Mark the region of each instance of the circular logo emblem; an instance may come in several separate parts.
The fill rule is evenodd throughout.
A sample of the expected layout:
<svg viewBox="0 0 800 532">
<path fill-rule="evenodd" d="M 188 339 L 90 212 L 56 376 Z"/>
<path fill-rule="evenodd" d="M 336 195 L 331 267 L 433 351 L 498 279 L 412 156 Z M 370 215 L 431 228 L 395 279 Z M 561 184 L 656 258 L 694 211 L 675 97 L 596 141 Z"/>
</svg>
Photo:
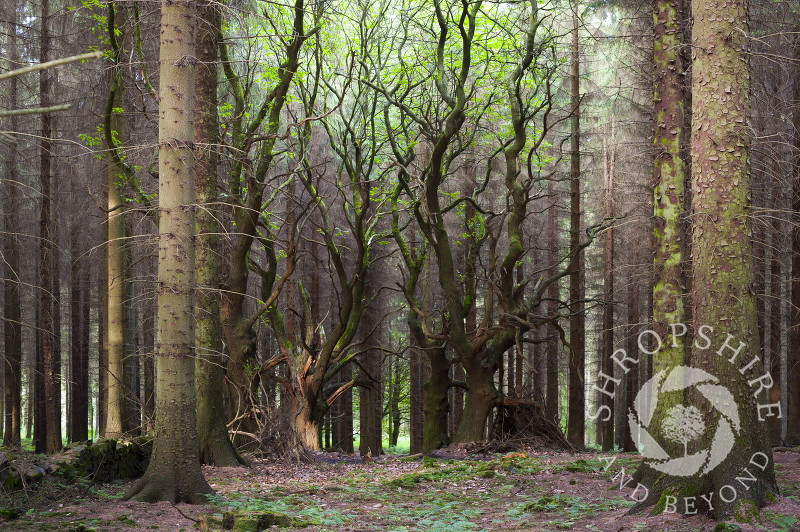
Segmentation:
<svg viewBox="0 0 800 532">
<path fill-rule="evenodd" d="M 631 435 L 647 464 L 654 469 L 670 475 L 683 477 L 708 473 L 716 467 L 728 456 L 734 445 L 735 437 L 741 430 L 738 409 L 729 390 L 720 384 L 716 377 L 700 369 L 684 366 L 680 366 L 668 371 L 663 369 L 646 382 L 638 392 L 628 418 Z M 715 433 L 709 448 L 689 454 L 688 444 L 704 434 L 708 428 L 699 410 L 693 406 L 686 407 L 681 404 L 669 408 L 660 421 L 662 437 L 683 446 L 683 456 L 672 457 L 648 431 L 659 403 L 659 397 L 670 392 L 679 392 L 693 387 L 704 397 L 719 414 Z"/>
</svg>

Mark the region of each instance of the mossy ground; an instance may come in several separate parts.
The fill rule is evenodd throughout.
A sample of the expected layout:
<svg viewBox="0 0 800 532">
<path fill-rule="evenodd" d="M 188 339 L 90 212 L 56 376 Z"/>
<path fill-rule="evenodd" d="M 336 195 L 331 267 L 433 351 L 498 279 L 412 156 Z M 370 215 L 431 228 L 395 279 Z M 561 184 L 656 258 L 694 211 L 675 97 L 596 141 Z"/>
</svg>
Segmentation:
<svg viewBox="0 0 800 532">
<path fill-rule="evenodd" d="M 16 518 L 0 516 L 0 530 L 119 531 L 143 530 L 196 531 L 198 517 L 205 515 L 209 523 L 221 523 L 224 513 L 285 516 L 283 530 L 344 531 L 457 531 L 466 530 L 535 531 L 576 530 L 608 531 L 641 530 L 712 531 L 720 524 L 704 517 L 625 515 L 632 502 L 623 491 L 612 489 L 612 477 L 620 467 L 633 471 L 637 460 L 629 455 L 619 455 L 610 469 L 598 454 L 541 454 L 531 451 L 478 459 L 408 461 L 399 459 L 368 465 L 353 462 L 302 464 L 288 464 L 255 460 L 251 469 L 204 468 L 205 474 L 217 493 L 205 506 L 131 503 L 118 500 L 129 483 L 94 485 L 83 482 L 43 486 L 42 491 L 5 497 L 0 507 L 14 510 Z M 743 531 L 770 530 L 793 530 L 800 517 L 800 453 L 776 454 L 777 474 L 785 497 L 763 511 L 757 520 L 739 525 Z"/>
</svg>

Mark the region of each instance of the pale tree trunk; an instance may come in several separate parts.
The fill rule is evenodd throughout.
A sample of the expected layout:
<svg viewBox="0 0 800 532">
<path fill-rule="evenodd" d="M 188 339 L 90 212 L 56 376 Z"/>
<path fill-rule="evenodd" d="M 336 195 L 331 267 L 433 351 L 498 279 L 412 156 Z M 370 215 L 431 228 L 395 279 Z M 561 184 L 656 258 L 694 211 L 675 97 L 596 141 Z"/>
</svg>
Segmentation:
<svg viewBox="0 0 800 532">
<path fill-rule="evenodd" d="M 200 467 L 197 436 L 194 347 L 195 261 L 194 113 L 195 85 L 194 77 L 196 21 L 194 3 L 185 1 L 169 1 L 161 4 L 159 136 L 159 215 L 157 353 L 156 428 L 150 464 L 144 475 L 126 495 L 126 499 L 148 502 L 163 501 L 197 503 L 207 502 L 203 495 L 214 493 L 204 478 Z"/>
<path fill-rule="evenodd" d="M 111 82 L 105 109 L 104 122 L 106 145 L 109 151 L 107 162 L 108 211 L 107 216 L 107 228 L 108 232 L 106 245 L 107 261 L 107 319 L 108 327 L 106 331 L 107 359 L 106 373 L 107 395 L 105 422 L 105 438 L 121 438 L 126 431 L 126 407 L 124 373 L 123 364 L 126 356 L 125 339 L 125 274 L 125 202 L 120 191 L 124 182 L 123 169 L 112 152 L 117 148 L 112 138 L 114 132 L 121 138 L 122 122 L 114 109 L 123 106 L 123 75 L 120 64 L 121 51 L 114 36 L 110 36 L 115 65 L 111 72 Z M 108 14 L 109 35 L 113 34 L 117 29 L 115 5 L 110 4 Z"/>
<path fill-rule="evenodd" d="M 123 211 L 125 204 L 118 189 L 119 171 L 114 162 L 108 161 L 108 239 L 107 243 L 108 263 L 107 318 L 108 322 L 107 339 L 108 352 L 107 367 L 107 392 L 105 438 L 120 438 L 124 432 L 123 423 L 125 407 L 123 373 L 123 363 L 125 356 L 125 317 L 124 313 L 125 287 L 125 254 L 124 247 L 125 231 Z"/>
<path fill-rule="evenodd" d="M 202 67 L 196 70 L 196 90 L 194 134 L 197 145 L 195 182 L 197 200 L 199 207 L 196 216 L 197 235 L 196 248 L 196 317 L 195 342 L 198 350 L 195 362 L 197 405 L 197 427 L 201 462 L 222 467 L 242 466 L 243 461 L 234 449 L 228 436 L 224 407 L 224 362 L 219 313 L 219 264 L 218 255 L 220 226 L 218 222 L 217 195 L 217 143 L 218 139 L 217 106 L 217 40 L 219 33 L 220 16 L 218 4 L 204 1 L 200 6 L 197 51 L 197 57 Z"/>
</svg>

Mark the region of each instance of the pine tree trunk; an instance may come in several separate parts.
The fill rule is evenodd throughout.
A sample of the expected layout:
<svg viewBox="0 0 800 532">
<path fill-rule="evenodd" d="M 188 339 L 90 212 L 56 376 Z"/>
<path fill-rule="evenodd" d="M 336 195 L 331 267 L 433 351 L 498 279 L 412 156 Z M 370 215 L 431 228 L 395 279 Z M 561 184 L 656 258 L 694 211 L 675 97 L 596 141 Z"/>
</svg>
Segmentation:
<svg viewBox="0 0 800 532">
<path fill-rule="evenodd" d="M 585 436 L 585 391 L 584 387 L 585 357 L 585 319 L 583 299 L 583 260 L 582 256 L 574 263 L 569 276 L 570 323 L 570 336 L 569 385 L 567 438 L 574 446 L 583 447 Z M 580 180 L 580 122 L 579 107 L 580 103 L 579 66 L 579 29 L 577 11 L 578 7 L 575 3 L 573 15 L 571 58 L 571 107 L 570 192 L 570 250 L 577 250 L 580 243 L 581 223 Z"/>
<path fill-rule="evenodd" d="M 794 223 L 792 231 L 791 278 L 791 333 L 789 355 L 787 362 L 787 444 L 795 445 L 800 444 L 800 226 Z M 793 105 L 794 146 L 795 159 L 792 167 L 793 171 L 792 186 L 792 210 L 795 217 L 800 215 L 800 38 L 795 42 L 794 56 L 797 61 L 794 66 L 794 82 Z M 800 32 L 800 25 L 795 29 Z"/>
<path fill-rule="evenodd" d="M 203 477 L 199 460 L 196 413 L 194 345 L 195 263 L 194 239 L 195 235 L 194 114 L 195 82 L 194 77 L 196 22 L 194 3 L 186 1 L 168 1 L 161 4 L 159 136 L 159 259 L 158 278 L 156 431 L 150 463 L 144 475 L 126 495 L 126 499 L 148 502 L 163 501 L 197 503 L 206 503 L 204 495 L 214 493 Z"/>
<path fill-rule="evenodd" d="M 625 348 L 627 353 L 638 353 L 639 313 L 639 289 L 636 275 L 632 273 L 628 278 L 627 295 L 627 330 Z M 632 364 L 625 376 L 625 412 L 631 412 L 634 408 L 634 403 L 639 387 L 638 373 L 639 369 L 638 364 Z M 624 423 L 623 449 L 626 453 L 638 450 L 632 437 L 630 423 Z M 632 262 L 635 265 L 638 261 L 635 242 L 630 242 L 629 247 L 633 249 Z"/>
<path fill-rule="evenodd" d="M 612 357 L 614 348 L 614 228 L 609 228 L 605 234 L 604 251 L 604 276 L 603 297 L 604 301 L 603 312 L 601 342 L 601 370 L 607 375 L 613 376 L 614 371 Z M 604 148 L 605 184 L 605 218 L 612 218 L 614 214 L 613 193 L 614 189 L 615 151 L 614 118 L 611 117 L 610 138 L 603 141 Z M 614 398 L 605 393 L 600 393 L 601 407 L 605 407 L 608 414 L 598 418 L 598 434 L 603 451 L 608 452 L 614 448 Z"/>
<path fill-rule="evenodd" d="M 545 409 L 548 420 L 558 423 L 560 399 L 559 382 L 559 364 L 560 354 L 558 334 L 554 327 L 548 326 L 546 330 L 549 339 L 546 345 L 546 405 Z M 558 260 L 559 246 L 559 241 L 557 229 L 558 223 L 558 203 L 554 183 L 550 179 L 547 186 L 548 197 L 553 198 L 553 203 L 547 210 L 547 236 L 548 246 L 547 263 L 550 267 L 549 276 L 555 275 Z M 548 305 L 548 313 L 553 316 L 557 310 L 559 295 L 559 282 L 554 282 L 547 289 Z"/>
<path fill-rule="evenodd" d="M 748 384 L 748 380 L 764 376 L 765 371 L 759 355 L 752 244 L 752 229 L 749 216 L 750 197 L 748 109 L 749 105 L 748 10 L 746 1 L 695 0 L 692 5 L 694 23 L 692 37 L 693 62 L 692 67 L 692 310 L 693 328 L 698 338 L 692 345 L 689 360 L 690 367 L 708 372 L 730 393 L 730 400 L 723 405 L 734 404 L 738 419 L 727 423 L 731 448 L 727 454 L 716 453 L 717 463 L 707 462 L 703 470 L 696 473 L 683 472 L 684 476 L 670 476 L 649 487 L 649 495 L 633 511 L 655 504 L 658 512 L 673 503 L 679 513 L 689 513 L 689 499 L 700 513 L 708 512 L 718 517 L 734 514 L 744 516 L 768 503 L 777 494 L 766 421 L 776 410 L 757 407 L 769 403 L 768 390 L 760 393 Z M 711 419 L 717 406 L 693 393 L 691 388 L 687 396 L 706 419 Z M 716 430 L 706 430 L 693 444 L 696 450 L 713 450 L 712 441 L 724 427 L 718 423 Z M 704 329 L 710 340 L 706 343 L 699 336 L 701 326 L 714 329 Z M 711 506 L 697 495 L 713 494 Z M 742 482 L 739 477 L 755 478 Z"/>
<path fill-rule="evenodd" d="M 194 134 L 197 145 L 195 178 L 197 202 L 200 206 L 196 215 L 197 234 L 196 249 L 196 319 L 195 340 L 197 351 L 195 362 L 197 402 L 197 426 L 201 463 L 233 468 L 244 463 L 233 447 L 228 436 L 224 407 L 224 362 L 219 313 L 219 264 L 218 255 L 220 226 L 218 222 L 217 195 L 217 139 L 219 134 L 217 120 L 217 40 L 219 33 L 220 15 L 217 3 L 203 2 L 199 4 L 197 58 L 203 67 L 196 70 L 196 89 Z"/>
<path fill-rule="evenodd" d="M 37 452 L 55 453 L 61 448 L 60 432 L 58 424 L 56 393 L 58 381 L 55 371 L 56 350 L 53 319 L 54 296 L 52 267 L 54 247 L 51 214 L 52 203 L 51 194 L 51 158 L 52 146 L 50 142 L 51 134 L 51 116 L 45 112 L 41 119 L 40 178 L 41 184 L 40 235 L 40 319 L 42 387 L 39 400 L 43 402 L 40 412 L 45 417 L 39 426 L 41 434 L 36 436 Z M 44 0 L 41 7 L 40 61 L 49 61 L 50 38 L 49 33 L 49 0 Z M 39 95 L 41 108 L 50 106 L 50 73 L 45 70 L 40 73 Z"/>
<path fill-rule="evenodd" d="M 88 285 L 84 285 L 85 276 L 82 272 L 86 269 L 85 261 L 80 258 L 80 249 L 78 241 L 78 229 L 77 224 L 73 224 L 71 231 L 71 252 L 72 262 L 70 283 L 71 287 L 71 343 L 70 362 L 71 378 L 69 384 L 71 403 L 69 422 L 69 441 L 84 441 L 88 439 L 88 405 L 85 400 L 88 396 L 88 390 L 84 390 L 85 377 L 88 373 L 88 367 L 84 361 L 84 328 L 88 328 L 88 324 L 85 320 L 84 307 L 88 298 Z"/>
<path fill-rule="evenodd" d="M 102 255 L 99 278 L 100 284 L 99 291 L 98 312 L 99 316 L 98 345 L 99 358 L 98 363 L 98 392 L 96 405 L 97 417 L 97 438 L 105 438 L 105 432 L 108 397 L 108 332 L 109 328 L 108 319 L 108 252 L 107 248 L 108 238 L 108 222 L 106 217 L 102 225 Z"/>
<path fill-rule="evenodd" d="M 157 307 L 153 297 L 146 299 L 143 305 L 142 333 L 143 337 L 142 343 L 145 355 L 144 362 L 144 384 L 143 388 L 144 398 L 143 404 L 144 416 L 145 432 L 149 434 L 154 429 L 155 413 L 155 316 Z M 155 273 L 152 265 L 152 261 L 148 261 L 147 271 Z"/>
<path fill-rule="evenodd" d="M 401 419 L 400 402 L 402 381 L 401 380 L 400 359 L 395 357 L 392 361 L 393 375 L 392 380 L 394 385 L 390 399 L 391 408 L 390 409 L 390 414 L 392 422 L 392 429 L 390 433 L 390 446 L 397 447 L 400 431 Z"/>
<path fill-rule="evenodd" d="M 126 357 L 125 304 L 126 271 L 125 266 L 125 203 L 120 190 L 124 182 L 123 171 L 109 155 L 107 162 L 108 211 L 107 218 L 108 239 L 106 244 L 107 258 L 107 320 L 108 324 L 106 340 L 107 348 L 107 372 L 106 376 L 107 394 L 105 425 L 105 438 L 120 439 L 125 432 L 126 408 L 124 373 L 123 365 Z M 114 109 L 122 106 L 123 91 L 121 66 L 117 65 L 111 72 L 112 78 L 106 108 L 105 125 L 121 137 L 122 123 Z M 109 13 L 109 26 L 115 29 L 112 4 Z M 109 150 L 115 147 L 107 145 Z"/>
<path fill-rule="evenodd" d="M 59 451 L 62 447 L 62 434 L 61 389 L 62 377 L 61 334 L 61 314 L 60 255 L 61 247 L 59 243 L 60 226 L 57 219 L 59 191 L 59 176 L 55 175 L 51 181 L 52 185 L 51 190 L 51 226 L 52 240 L 51 244 L 52 272 L 52 320 L 53 324 L 52 377 L 52 395 L 47 397 L 48 405 L 53 409 L 52 429 L 54 433 L 49 439 L 53 445 L 53 452 Z"/>
<path fill-rule="evenodd" d="M 10 146 L 4 161 L 6 181 L 3 190 L 3 264 L 4 294 L 3 298 L 4 340 L 4 419 L 3 446 L 18 450 L 21 442 L 22 349 L 20 278 L 20 256 L 17 238 L 18 194 L 19 175 L 16 146 Z M 9 21 L 4 30 L 8 36 L 7 52 L 9 62 L 13 65 L 17 60 L 16 31 L 16 10 L 13 6 L 5 14 Z M 10 108 L 17 108 L 17 77 L 8 80 Z M 9 117 L 9 131 L 18 131 L 18 120 L 14 117 Z M 33 397 L 28 396 L 29 403 Z"/>
</svg>

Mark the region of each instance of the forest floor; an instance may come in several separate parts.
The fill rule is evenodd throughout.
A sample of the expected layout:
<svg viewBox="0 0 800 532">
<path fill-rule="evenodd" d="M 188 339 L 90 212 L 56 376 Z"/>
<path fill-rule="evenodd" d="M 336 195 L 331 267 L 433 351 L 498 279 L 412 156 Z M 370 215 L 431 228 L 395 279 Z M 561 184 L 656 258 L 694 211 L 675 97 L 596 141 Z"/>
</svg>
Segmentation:
<svg viewBox="0 0 800 532">
<path fill-rule="evenodd" d="M 639 531 L 703 531 L 740 529 L 718 527 L 719 523 L 703 516 L 685 518 L 675 514 L 647 515 L 625 515 L 632 504 L 630 489 L 616 490 L 622 468 L 628 474 L 636 468 L 637 458 L 632 455 L 610 455 L 526 451 L 500 455 L 470 456 L 456 453 L 433 458 L 410 460 L 399 457 L 382 457 L 377 463 L 367 464 L 347 455 L 317 454 L 315 463 L 294 463 L 254 460 L 250 468 L 224 468 L 204 467 L 204 473 L 217 493 L 208 505 L 198 506 L 125 502 L 119 500 L 131 482 L 93 485 L 84 482 L 66 485 L 53 481 L 34 491 L 0 499 L 0 507 L 16 506 L 25 512 L 13 520 L 0 520 L 1 531 L 58 530 L 65 532 L 153 530 L 176 531 L 198 529 L 197 521 L 202 514 L 219 520 L 226 511 L 284 514 L 291 524 L 283 530 L 329 531 L 459 531 L 464 530 L 533 531 L 584 530 L 608 532 Z M 761 511 L 760 521 L 739 525 L 743 531 L 800 531 L 800 452 L 775 452 L 775 468 L 782 495 L 777 502 Z"/>
</svg>

